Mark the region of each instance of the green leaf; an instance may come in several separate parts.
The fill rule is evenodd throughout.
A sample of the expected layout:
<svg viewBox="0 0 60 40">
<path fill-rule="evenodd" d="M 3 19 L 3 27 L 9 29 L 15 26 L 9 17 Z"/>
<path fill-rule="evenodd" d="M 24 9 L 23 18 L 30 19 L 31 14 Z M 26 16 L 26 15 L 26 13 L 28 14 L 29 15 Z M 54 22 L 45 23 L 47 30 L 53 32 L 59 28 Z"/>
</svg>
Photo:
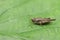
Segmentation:
<svg viewBox="0 0 60 40">
<path fill-rule="evenodd" d="M 0 40 L 60 40 L 60 17 L 59 19 L 60 15 L 60 0 L 0 0 Z M 34 17 L 39 17 L 48 18 L 48 17 L 52 18 L 56 18 L 56 21 L 55 21 L 48 25 L 36 25 L 31 22 L 31 18 L 36 18 Z"/>
</svg>

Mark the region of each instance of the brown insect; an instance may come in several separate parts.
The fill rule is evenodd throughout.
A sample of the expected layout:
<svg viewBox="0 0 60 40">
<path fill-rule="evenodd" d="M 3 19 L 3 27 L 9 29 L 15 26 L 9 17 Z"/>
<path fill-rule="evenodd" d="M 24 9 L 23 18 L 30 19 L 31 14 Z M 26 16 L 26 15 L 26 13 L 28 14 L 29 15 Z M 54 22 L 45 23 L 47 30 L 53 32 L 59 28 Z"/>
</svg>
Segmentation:
<svg viewBox="0 0 60 40">
<path fill-rule="evenodd" d="M 48 24 L 52 21 L 55 21 L 57 19 L 45 18 L 33 18 L 32 21 L 34 24 L 43 25 Z"/>
</svg>

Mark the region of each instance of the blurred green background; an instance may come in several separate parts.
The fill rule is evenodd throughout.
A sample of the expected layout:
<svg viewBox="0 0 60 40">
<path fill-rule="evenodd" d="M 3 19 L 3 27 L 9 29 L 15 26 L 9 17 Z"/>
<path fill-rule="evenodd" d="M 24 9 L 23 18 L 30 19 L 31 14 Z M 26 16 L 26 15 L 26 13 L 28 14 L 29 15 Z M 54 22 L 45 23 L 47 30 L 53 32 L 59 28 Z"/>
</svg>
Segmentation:
<svg viewBox="0 0 60 40">
<path fill-rule="evenodd" d="M 0 0 L 0 40 L 60 40 L 60 0 Z M 51 18 L 56 18 L 56 21 L 55 21 L 48 25 L 35 25 L 31 22 L 31 18 L 36 18 L 34 17 L 39 17 L 46 18 L 50 17 Z"/>
</svg>

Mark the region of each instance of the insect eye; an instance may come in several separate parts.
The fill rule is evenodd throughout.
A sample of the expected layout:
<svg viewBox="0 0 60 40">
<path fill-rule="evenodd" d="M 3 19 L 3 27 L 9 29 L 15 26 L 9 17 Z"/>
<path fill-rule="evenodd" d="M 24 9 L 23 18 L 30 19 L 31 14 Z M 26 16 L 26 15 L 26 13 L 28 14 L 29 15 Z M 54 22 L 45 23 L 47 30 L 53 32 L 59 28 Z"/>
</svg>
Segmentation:
<svg viewBox="0 0 60 40">
<path fill-rule="evenodd" d="M 49 19 L 51 18 L 46 18 Z"/>
</svg>

